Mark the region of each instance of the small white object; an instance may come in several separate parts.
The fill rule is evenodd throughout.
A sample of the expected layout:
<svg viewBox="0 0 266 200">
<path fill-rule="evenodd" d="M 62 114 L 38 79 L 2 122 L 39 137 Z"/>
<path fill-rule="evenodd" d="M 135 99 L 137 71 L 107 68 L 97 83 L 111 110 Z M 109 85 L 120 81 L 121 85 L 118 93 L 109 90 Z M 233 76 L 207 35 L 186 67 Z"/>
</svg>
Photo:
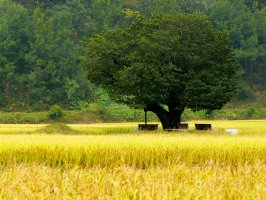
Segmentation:
<svg viewBox="0 0 266 200">
<path fill-rule="evenodd" d="M 238 135 L 238 129 L 234 128 L 229 128 L 231 129 L 226 129 L 226 133 L 232 135 Z"/>
<path fill-rule="evenodd" d="M 138 128 L 137 126 L 134 130 L 135 133 L 138 133 Z"/>
<path fill-rule="evenodd" d="M 218 131 L 218 129 L 214 127 L 212 127 L 212 131 Z"/>
</svg>

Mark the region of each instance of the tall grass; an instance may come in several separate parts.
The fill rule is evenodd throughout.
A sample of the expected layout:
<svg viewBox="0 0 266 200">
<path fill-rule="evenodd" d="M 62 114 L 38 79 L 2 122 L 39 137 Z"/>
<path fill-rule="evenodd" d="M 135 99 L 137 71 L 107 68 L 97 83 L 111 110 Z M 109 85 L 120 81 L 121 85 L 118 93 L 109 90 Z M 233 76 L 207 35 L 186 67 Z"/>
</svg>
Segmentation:
<svg viewBox="0 0 266 200">
<path fill-rule="evenodd" d="M 62 166 L 71 165 L 90 166 L 115 167 L 123 165 L 140 168 L 144 168 L 160 166 L 171 166 L 182 163 L 189 165 L 213 163 L 228 164 L 239 164 L 260 162 L 265 163 L 266 159 L 266 141 L 264 137 L 260 136 L 253 138 L 243 136 L 241 137 L 198 135 L 168 135 L 158 134 L 156 135 L 146 134 L 140 135 L 120 135 L 98 136 L 83 136 L 45 135 L 0 135 L 0 164 L 4 165 L 16 163 L 34 163 L 45 164 L 51 166 Z"/>
<path fill-rule="evenodd" d="M 182 164 L 167 168 L 160 168 L 138 169 L 122 166 L 114 168 L 104 168 L 100 167 L 86 168 L 81 168 L 76 166 L 72 168 L 53 168 L 42 165 L 31 164 L 27 165 L 13 165 L 7 168 L 2 166 L 0 176 L 0 199 L 50 199 L 54 200 L 77 199 L 118 199 L 116 200 L 137 199 L 157 200 L 180 199 L 251 199 L 262 200 L 266 198 L 265 187 L 265 183 L 266 165 L 242 165 L 222 166 L 213 164 L 193 167 Z"/>
</svg>

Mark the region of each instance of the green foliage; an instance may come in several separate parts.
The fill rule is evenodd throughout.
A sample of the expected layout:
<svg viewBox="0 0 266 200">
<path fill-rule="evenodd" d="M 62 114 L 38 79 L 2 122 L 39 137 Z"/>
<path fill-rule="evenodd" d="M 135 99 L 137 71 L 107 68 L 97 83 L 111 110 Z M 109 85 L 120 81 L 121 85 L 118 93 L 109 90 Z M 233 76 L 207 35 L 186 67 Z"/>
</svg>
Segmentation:
<svg viewBox="0 0 266 200">
<path fill-rule="evenodd" d="M 13 112 L 11 113 L 0 113 L 0 123 L 3 124 L 30 124 L 45 123 L 46 121 L 46 124 L 49 120 L 48 116 L 46 112 L 24 113 L 26 112 Z"/>
<path fill-rule="evenodd" d="M 120 105 L 110 105 L 106 107 L 104 104 L 93 103 L 89 105 L 89 107 L 85 110 L 87 114 L 88 113 L 89 113 L 93 114 L 94 118 L 104 122 L 123 122 L 140 121 L 144 121 L 144 112 L 141 110 L 130 109 L 129 107 Z M 158 121 L 158 119 L 154 114 L 149 112 L 148 115 L 148 121 Z"/>
<path fill-rule="evenodd" d="M 67 108 L 79 107 L 80 102 L 88 101 L 90 96 L 89 83 L 84 75 L 83 71 L 79 66 L 78 58 L 83 47 L 79 43 L 73 36 L 74 32 L 72 21 L 72 13 L 68 10 L 59 10 L 48 15 L 37 8 L 30 13 L 26 8 L 6 0 L 0 2 L 0 86 L 0 107 L 6 107 L 6 110 L 21 110 L 26 109 L 41 110 L 48 109 L 51 105 L 60 104 Z"/>
<path fill-rule="evenodd" d="M 48 113 L 48 118 L 52 120 L 58 120 L 64 116 L 64 112 L 62 108 L 61 107 L 57 105 L 53 105 L 50 109 Z"/>
<path fill-rule="evenodd" d="M 95 87 L 94 94 L 94 102 L 96 102 L 98 104 L 102 105 L 106 107 L 110 106 L 112 103 L 110 98 L 107 92 L 107 91 L 100 87 L 96 88 Z"/>
<path fill-rule="evenodd" d="M 243 117 L 243 118 L 248 119 L 255 119 L 259 117 L 259 112 L 255 107 L 251 106 L 249 107 L 241 113 Z"/>
<path fill-rule="evenodd" d="M 107 111 L 105 107 L 99 104 L 93 103 L 92 104 L 91 103 L 87 109 L 86 109 L 87 111 L 97 115 L 101 116 L 105 115 Z"/>
<path fill-rule="evenodd" d="M 86 124 L 100 122 L 144 122 L 144 114 L 143 110 L 135 110 L 123 107 L 125 108 L 117 108 L 113 109 L 109 108 L 105 108 L 105 112 L 101 114 L 95 114 L 97 111 L 84 110 L 80 111 L 65 111 L 63 117 L 58 120 L 62 123 L 66 123 L 70 124 L 74 123 L 81 124 Z M 252 106 L 246 108 L 229 110 L 225 109 L 213 112 L 211 116 L 205 113 L 207 111 L 202 111 L 194 112 L 189 109 L 185 110 L 182 116 L 182 121 L 214 119 L 217 120 L 234 120 L 257 119 L 266 119 L 266 108 L 260 108 Z M 48 112 L 36 112 L 32 113 L 18 112 L 12 113 L 0 113 L 0 124 L 32 124 L 51 123 L 52 120 L 48 118 Z M 158 122 L 158 119 L 156 115 L 148 111 L 148 122 Z"/>
<path fill-rule="evenodd" d="M 194 112 L 190 109 L 186 109 L 183 114 L 182 117 L 182 121 L 197 120 L 204 119 L 208 119 L 208 117 L 206 113 L 206 110 L 202 110 Z"/>
</svg>

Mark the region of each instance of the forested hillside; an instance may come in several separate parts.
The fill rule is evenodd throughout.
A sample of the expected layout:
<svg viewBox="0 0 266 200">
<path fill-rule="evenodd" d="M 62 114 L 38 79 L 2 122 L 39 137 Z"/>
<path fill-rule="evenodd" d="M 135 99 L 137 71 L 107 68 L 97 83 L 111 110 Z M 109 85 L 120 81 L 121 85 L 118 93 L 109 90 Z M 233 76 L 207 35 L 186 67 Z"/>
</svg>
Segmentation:
<svg viewBox="0 0 266 200">
<path fill-rule="evenodd" d="M 51 105 L 58 104 L 68 109 L 79 109 L 96 100 L 102 91 L 90 83 L 80 65 L 80 58 L 84 51 L 85 45 L 93 34 L 117 27 L 123 27 L 131 24 L 138 15 L 148 16 L 161 13 L 186 13 L 201 12 L 208 16 L 217 30 L 228 30 L 239 62 L 243 70 L 242 80 L 239 92 L 235 99 L 239 101 L 255 98 L 263 98 L 266 94 L 266 0 L 260 0 L 12 0 L 0 0 L 0 109 L 9 111 L 34 110 L 47 110 Z"/>
</svg>

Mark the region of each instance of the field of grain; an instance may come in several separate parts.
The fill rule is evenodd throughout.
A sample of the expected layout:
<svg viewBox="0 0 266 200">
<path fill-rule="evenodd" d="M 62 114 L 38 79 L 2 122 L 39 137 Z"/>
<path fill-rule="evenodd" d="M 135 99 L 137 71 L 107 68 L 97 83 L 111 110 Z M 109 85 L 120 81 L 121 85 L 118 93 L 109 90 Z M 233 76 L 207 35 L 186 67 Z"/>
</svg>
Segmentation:
<svg viewBox="0 0 266 200">
<path fill-rule="evenodd" d="M 189 132 L 175 133 L 166 133 L 160 130 L 152 133 L 144 132 L 134 133 L 135 123 L 78 125 L 70 125 L 74 134 L 43 133 L 39 131 L 46 125 L 0 125 L 0 199 L 266 199 L 266 121 L 210 121 L 215 127 L 215 131 L 199 132 L 193 130 Z M 225 128 L 239 128 L 239 135 L 233 136 L 225 134 Z M 189 122 L 192 129 L 194 122 Z"/>
</svg>

